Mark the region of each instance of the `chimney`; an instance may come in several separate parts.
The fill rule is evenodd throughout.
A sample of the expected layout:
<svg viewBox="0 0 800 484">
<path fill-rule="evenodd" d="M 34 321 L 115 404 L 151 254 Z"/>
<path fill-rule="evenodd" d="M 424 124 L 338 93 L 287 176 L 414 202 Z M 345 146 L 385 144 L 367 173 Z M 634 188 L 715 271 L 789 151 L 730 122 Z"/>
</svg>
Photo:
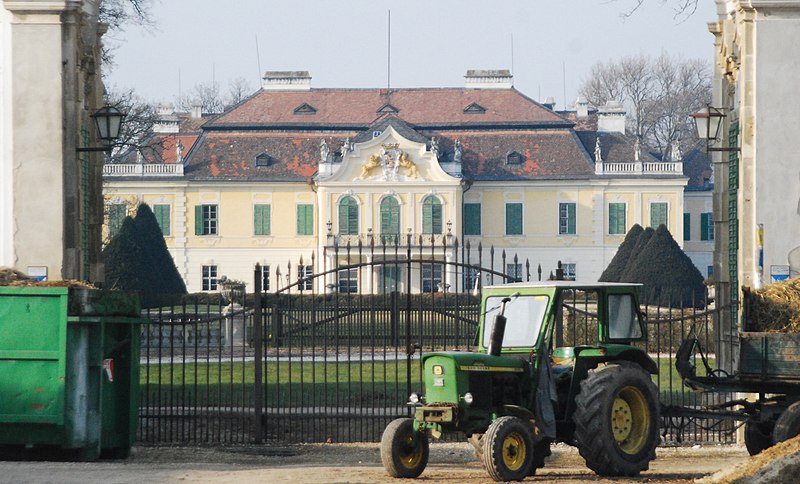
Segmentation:
<svg viewBox="0 0 800 484">
<path fill-rule="evenodd" d="M 555 98 L 551 96 L 546 98 L 544 102 L 542 103 L 544 107 L 545 107 L 552 111 L 554 110 L 556 103 Z"/>
<path fill-rule="evenodd" d="M 598 109 L 598 123 L 597 132 L 614 132 L 624 134 L 625 130 L 626 113 L 623 106 L 619 101 L 609 100 L 604 106 Z"/>
<path fill-rule="evenodd" d="M 174 107 L 172 103 L 164 102 L 166 103 L 159 103 L 156 107 L 156 119 L 151 130 L 155 133 L 179 133 L 179 120 L 177 115 L 174 111 Z"/>
<path fill-rule="evenodd" d="M 192 119 L 200 119 L 202 116 L 202 106 L 203 105 L 198 102 L 193 102 L 191 105 L 190 115 Z"/>
<path fill-rule="evenodd" d="M 465 80 L 465 87 L 479 89 L 508 89 L 513 87 L 513 77 L 508 69 L 489 70 L 472 69 L 466 71 Z"/>
<path fill-rule="evenodd" d="M 579 96 L 577 99 L 575 104 L 576 108 L 576 117 L 579 119 L 584 119 L 588 117 L 588 113 L 589 105 L 588 101 L 582 96 Z"/>
<path fill-rule="evenodd" d="M 262 78 L 262 89 L 272 91 L 287 91 L 291 90 L 296 91 L 311 90 L 311 78 L 308 71 L 267 71 Z"/>
</svg>

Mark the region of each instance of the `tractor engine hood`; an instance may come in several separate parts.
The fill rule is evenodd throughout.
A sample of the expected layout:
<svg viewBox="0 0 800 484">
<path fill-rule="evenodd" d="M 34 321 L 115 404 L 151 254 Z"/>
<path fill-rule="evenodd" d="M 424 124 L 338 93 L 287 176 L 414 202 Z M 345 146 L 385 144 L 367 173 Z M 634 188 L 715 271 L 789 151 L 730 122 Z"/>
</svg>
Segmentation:
<svg viewBox="0 0 800 484">
<path fill-rule="evenodd" d="M 422 355 L 424 391 L 425 400 L 428 405 L 440 403 L 460 404 L 467 392 L 482 392 L 474 387 L 476 382 L 475 377 L 506 374 L 521 375 L 528 371 L 530 365 L 519 357 L 495 356 L 483 353 L 463 352 L 435 352 Z"/>
</svg>

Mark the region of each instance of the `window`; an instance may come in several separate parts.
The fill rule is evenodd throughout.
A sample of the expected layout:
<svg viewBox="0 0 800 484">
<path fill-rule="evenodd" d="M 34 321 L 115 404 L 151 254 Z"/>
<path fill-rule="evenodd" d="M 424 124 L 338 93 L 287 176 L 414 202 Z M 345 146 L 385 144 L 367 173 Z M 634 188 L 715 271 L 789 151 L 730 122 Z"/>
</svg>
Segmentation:
<svg viewBox="0 0 800 484">
<path fill-rule="evenodd" d="M 270 157 L 269 155 L 265 153 L 261 153 L 255 157 L 255 166 L 258 167 L 266 167 L 270 166 L 271 162 Z"/>
<path fill-rule="evenodd" d="M 399 291 L 400 272 L 400 267 L 396 265 L 385 265 L 380 267 L 379 276 L 379 289 L 380 293 L 383 293 Z"/>
<path fill-rule="evenodd" d="M 513 152 L 509 152 L 506 156 L 506 163 L 510 165 L 518 165 L 523 163 L 524 159 L 524 158 L 520 153 L 511 151 Z"/>
<path fill-rule="evenodd" d="M 713 216 L 711 212 L 701 213 L 701 240 L 706 241 L 710 241 L 714 240 L 714 227 Z"/>
<path fill-rule="evenodd" d="M 481 203 L 465 203 L 464 206 L 463 219 L 464 235 L 481 235 Z"/>
<path fill-rule="evenodd" d="M 154 215 L 163 235 L 168 237 L 171 233 L 170 205 L 162 204 L 157 204 L 153 206 L 153 211 Z"/>
<path fill-rule="evenodd" d="M 548 296 L 519 296 L 506 305 L 504 314 L 507 319 L 505 331 L 502 343 L 503 348 L 525 347 L 530 348 L 534 346 L 544 320 L 549 301 Z M 484 309 L 485 313 L 484 321 L 494 321 L 495 317 L 503 306 L 502 302 L 503 296 L 493 296 L 486 298 Z M 493 328 L 493 324 L 484 324 L 482 339 L 483 346 L 488 348 Z"/>
<path fill-rule="evenodd" d="M 650 227 L 657 228 L 661 225 L 668 226 L 668 204 L 665 202 L 654 202 L 650 204 Z"/>
<path fill-rule="evenodd" d="M 432 195 L 428 195 L 423 201 L 422 207 L 423 211 L 422 213 L 423 233 L 426 234 L 442 234 L 442 205 L 438 198 Z"/>
<path fill-rule="evenodd" d="M 313 205 L 309 204 L 297 204 L 297 235 L 313 235 L 313 222 L 314 218 L 313 213 Z"/>
<path fill-rule="evenodd" d="M 523 235 L 522 203 L 506 203 L 506 235 Z"/>
<path fill-rule="evenodd" d="M 626 230 L 626 203 L 609 203 L 608 210 L 609 210 L 608 229 L 609 235 L 616 235 L 625 234 Z"/>
<path fill-rule="evenodd" d="M 385 197 L 380 203 L 380 224 L 381 242 L 385 244 L 392 244 L 399 243 L 400 225 L 400 221 L 399 204 L 395 198 L 391 197 Z"/>
<path fill-rule="evenodd" d="M 559 203 L 559 234 L 564 235 L 576 235 L 576 203 Z"/>
<path fill-rule="evenodd" d="M 512 279 L 507 279 L 506 282 L 522 282 L 522 264 L 516 263 L 510 263 L 506 265 L 506 275 Z"/>
<path fill-rule="evenodd" d="M 270 291 L 270 265 L 264 265 L 260 267 L 261 274 L 261 283 L 262 291 Z"/>
<path fill-rule="evenodd" d="M 271 205 L 267 204 L 256 204 L 254 207 L 254 235 L 260 235 L 264 236 L 271 235 Z"/>
<path fill-rule="evenodd" d="M 313 266 L 309 265 L 298 265 L 298 288 L 301 290 L 313 290 Z"/>
<path fill-rule="evenodd" d="M 213 291 L 217 290 L 217 265 L 211 265 L 209 266 L 202 266 L 202 291 Z"/>
<path fill-rule="evenodd" d="M 358 293 L 358 270 L 356 269 L 339 270 L 337 274 L 338 278 L 338 292 L 343 293 Z"/>
<path fill-rule="evenodd" d="M 684 213 L 683 241 L 687 241 L 691 240 L 691 213 Z"/>
<path fill-rule="evenodd" d="M 421 268 L 422 272 L 422 292 L 429 293 L 441 290 L 443 282 L 442 279 L 442 265 L 438 264 L 423 264 Z"/>
<path fill-rule="evenodd" d="M 629 340 L 642 338 L 642 331 L 639 322 L 635 305 L 632 296 L 628 294 L 613 294 L 608 295 L 609 317 L 609 339 Z"/>
<path fill-rule="evenodd" d="M 218 205 L 197 205 L 195 208 L 195 235 L 217 235 L 218 231 Z"/>
<path fill-rule="evenodd" d="M 707 277 L 711 278 L 714 274 L 714 266 L 712 265 L 708 265 L 707 268 Z"/>
<path fill-rule="evenodd" d="M 108 232 L 109 238 L 113 238 L 118 234 L 120 229 L 127 214 L 127 204 L 112 204 L 108 206 Z"/>
<path fill-rule="evenodd" d="M 355 235 L 359 233 L 359 220 L 358 205 L 356 201 L 353 197 L 348 196 L 343 198 L 342 198 L 339 204 L 339 218 L 338 220 L 339 234 L 344 235 Z"/>
<path fill-rule="evenodd" d="M 382 133 L 382 131 L 376 130 L 372 132 L 372 137 L 375 138 L 379 137 Z"/>
<path fill-rule="evenodd" d="M 476 269 L 465 268 L 463 275 L 463 291 L 474 291 L 480 289 L 480 272 Z"/>
<path fill-rule="evenodd" d="M 576 263 L 563 263 L 562 266 L 564 280 L 569 280 L 573 281 L 576 280 Z"/>
</svg>

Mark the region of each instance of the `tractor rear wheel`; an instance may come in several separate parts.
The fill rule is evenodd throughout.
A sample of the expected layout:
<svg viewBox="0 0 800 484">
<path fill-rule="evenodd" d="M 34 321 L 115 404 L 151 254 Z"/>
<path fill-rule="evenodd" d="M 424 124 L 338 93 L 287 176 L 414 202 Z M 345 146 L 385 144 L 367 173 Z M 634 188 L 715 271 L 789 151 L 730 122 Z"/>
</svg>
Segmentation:
<svg viewBox="0 0 800 484">
<path fill-rule="evenodd" d="M 800 434 L 800 401 L 798 401 L 789 406 L 779 417 L 776 422 L 772 435 L 774 444 L 788 440 Z"/>
<path fill-rule="evenodd" d="M 576 410 L 574 416 L 576 428 L 575 435 L 579 452 L 584 458 L 588 467 L 601 476 L 634 476 L 649 468 L 649 462 L 655 458 L 655 449 L 659 440 L 659 404 L 657 390 L 648 373 L 640 366 L 632 362 L 618 361 L 589 371 L 588 376 L 581 383 L 581 390 L 576 399 Z"/>
<path fill-rule="evenodd" d="M 530 424 L 517 417 L 505 416 L 499 418 L 492 423 L 481 440 L 483 444 L 483 466 L 495 481 L 519 481 L 528 476 L 532 465 L 534 449 L 532 428 Z"/>
<path fill-rule="evenodd" d="M 416 478 L 423 472 L 428 462 L 429 454 L 429 444 L 426 432 L 414 430 L 414 420 L 410 418 L 399 418 L 389 423 L 382 436 L 380 450 L 382 464 L 391 477 L 408 478 Z"/>
<path fill-rule="evenodd" d="M 765 422 L 745 422 L 744 437 L 745 445 L 749 455 L 753 456 L 772 446 L 773 444 L 773 435 L 774 421 L 769 421 Z"/>
</svg>

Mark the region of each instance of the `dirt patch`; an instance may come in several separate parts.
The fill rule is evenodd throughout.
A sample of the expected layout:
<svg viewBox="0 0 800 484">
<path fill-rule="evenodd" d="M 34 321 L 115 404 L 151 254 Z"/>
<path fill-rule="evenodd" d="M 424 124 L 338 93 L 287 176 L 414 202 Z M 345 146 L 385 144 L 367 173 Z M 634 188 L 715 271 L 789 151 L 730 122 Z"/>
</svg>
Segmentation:
<svg viewBox="0 0 800 484">
<path fill-rule="evenodd" d="M 700 481 L 703 484 L 729 483 L 734 484 L 767 483 L 781 484 L 791 482 L 796 482 L 800 473 L 800 435 L 792 439 L 777 444 L 750 458 L 746 461 L 732 469 L 721 471 Z"/>
</svg>

